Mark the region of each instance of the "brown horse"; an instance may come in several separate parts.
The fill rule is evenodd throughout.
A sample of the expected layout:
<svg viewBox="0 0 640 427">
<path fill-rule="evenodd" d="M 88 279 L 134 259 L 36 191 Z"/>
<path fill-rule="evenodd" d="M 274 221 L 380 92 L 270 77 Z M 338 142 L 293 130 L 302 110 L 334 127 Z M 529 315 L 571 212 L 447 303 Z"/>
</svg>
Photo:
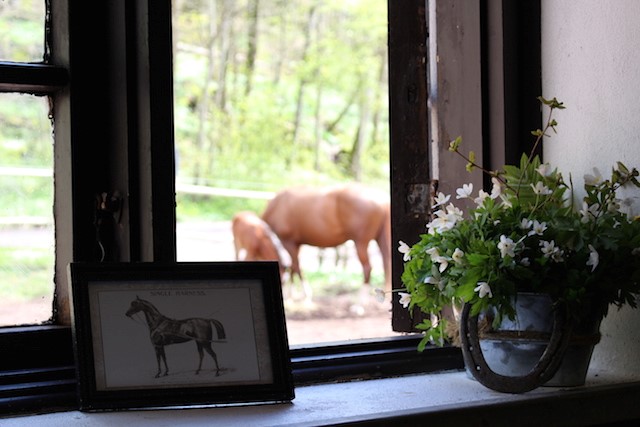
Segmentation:
<svg viewBox="0 0 640 427">
<path fill-rule="evenodd" d="M 290 263 L 288 255 L 279 239 L 266 222 L 253 212 L 247 211 L 242 211 L 235 214 L 232 220 L 232 231 L 234 242 L 236 260 L 249 261 L 278 261 L 279 263 L 281 276 L 283 276 L 285 269 Z"/>
<path fill-rule="evenodd" d="M 300 246 L 304 244 L 322 248 L 339 246 L 349 240 L 354 241 L 359 260 L 363 268 L 364 282 L 367 286 L 370 282 L 371 265 L 368 254 L 368 243 L 375 239 L 381 252 L 384 269 L 386 290 L 391 288 L 390 273 L 390 205 L 388 196 L 379 192 L 357 184 L 348 184 L 342 186 L 323 188 L 313 188 L 303 187 L 286 189 L 278 193 L 268 204 L 262 218 L 278 236 L 291 257 L 291 275 L 302 278 L 298 257 Z"/>
</svg>

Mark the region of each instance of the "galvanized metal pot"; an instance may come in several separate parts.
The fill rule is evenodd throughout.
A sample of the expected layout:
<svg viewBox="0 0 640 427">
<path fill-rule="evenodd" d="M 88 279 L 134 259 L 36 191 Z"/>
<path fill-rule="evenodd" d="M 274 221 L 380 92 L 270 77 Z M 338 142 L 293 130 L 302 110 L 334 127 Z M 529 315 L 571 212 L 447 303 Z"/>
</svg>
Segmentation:
<svg viewBox="0 0 640 427">
<path fill-rule="evenodd" d="M 477 316 L 469 316 L 470 306 L 465 306 L 461 320 L 461 338 L 463 354 L 468 372 L 485 386 L 501 392 L 518 393 L 526 392 L 543 385 L 563 387 L 578 386 L 584 384 L 593 349 L 600 337 L 599 330 L 601 315 L 596 310 L 593 316 L 577 324 L 566 318 L 566 313 L 561 306 L 556 310 L 552 310 L 552 302 L 548 295 L 542 294 L 519 293 L 515 301 L 516 321 L 505 319 L 497 330 L 480 335 L 477 328 L 478 320 Z"/>
</svg>

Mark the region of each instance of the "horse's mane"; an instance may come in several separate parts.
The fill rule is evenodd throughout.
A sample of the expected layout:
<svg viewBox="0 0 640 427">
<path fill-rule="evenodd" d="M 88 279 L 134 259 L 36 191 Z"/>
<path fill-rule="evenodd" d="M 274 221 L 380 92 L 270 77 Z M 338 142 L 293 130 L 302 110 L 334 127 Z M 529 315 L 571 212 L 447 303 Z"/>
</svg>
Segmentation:
<svg viewBox="0 0 640 427">
<path fill-rule="evenodd" d="M 150 302 L 146 300 L 136 297 L 136 301 L 146 307 L 155 314 L 162 315 L 158 309 Z"/>
<path fill-rule="evenodd" d="M 288 252 L 284 247 L 280 239 L 276 234 L 265 221 L 261 219 L 265 229 L 267 232 L 269 237 L 277 251 L 281 262 L 284 267 L 291 267 L 291 258 Z"/>
</svg>

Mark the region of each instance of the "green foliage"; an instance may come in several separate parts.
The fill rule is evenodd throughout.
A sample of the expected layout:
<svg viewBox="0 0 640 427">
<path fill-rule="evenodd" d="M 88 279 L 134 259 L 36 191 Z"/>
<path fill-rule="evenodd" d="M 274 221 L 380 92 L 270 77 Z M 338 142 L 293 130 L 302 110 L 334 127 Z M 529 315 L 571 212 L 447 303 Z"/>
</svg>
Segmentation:
<svg viewBox="0 0 640 427">
<path fill-rule="evenodd" d="M 263 212 L 267 202 L 263 200 L 245 199 L 226 197 L 215 197 L 181 194 L 177 194 L 177 204 L 178 222 L 187 221 L 193 219 L 212 221 L 222 221 L 231 219 L 236 212 L 247 210 L 259 213 Z"/>
<path fill-rule="evenodd" d="M 327 2 L 266 0 L 260 1 L 255 70 L 249 71 L 249 0 L 229 2 L 173 1 L 174 67 L 174 112 L 178 181 L 225 188 L 272 191 L 294 184 L 326 184 L 355 179 L 354 170 L 360 172 L 358 179 L 383 189 L 388 186 L 389 174 L 386 60 L 386 1 Z M 52 131 L 47 98 L 3 92 L 0 96 L 0 167 L 36 168 L 41 172 L 53 169 Z M 42 62 L 44 49 L 44 2 L 40 0 L 0 1 L 0 60 Z M 0 217 L 52 217 L 53 187 L 50 175 L 37 176 L 0 176 Z M 263 211 L 266 201 L 224 197 L 197 196 L 178 192 L 177 197 L 177 221 L 193 219 L 228 220 L 239 210 Z M 5 286 L 0 292 L 23 292 L 51 282 L 53 258 L 46 258 L 48 266 L 32 265 L 30 260 L 17 260 L 6 253 L 0 255 L 0 269 Z M 362 152 L 358 159 L 353 155 L 355 142 L 360 131 L 364 134 Z M 310 20 L 310 8 L 315 8 L 315 22 Z M 25 264 L 21 272 L 12 267 Z M 304 41 L 308 34 L 309 43 L 306 51 Z M 234 10 L 226 10 L 224 5 L 232 5 Z"/>
<path fill-rule="evenodd" d="M 236 13 L 249 10 L 250 0 L 234 2 L 234 13 L 218 3 L 214 13 L 194 0 L 183 0 L 174 12 L 174 30 L 177 48 L 174 54 L 174 75 L 176 122 L 176 143 L 179 156 L 179 178 L 187 182 L 210 185 L 223 181 L 233 188 L 280 188 L 292 182 L 314 184 L 357 179 L 373 185 L 387 186 L 389 176 L 386 62 L 386 2 L 326 2 L 304 1 L 285 4 L 277 0 L 260 1 L 256 41 L 256 54 L 253 69 L 249 69 L 250 20 L 247 13 Z M 364 133 L 362 153 L 354 157 L 354 149 L 360 131 Z M 233 51 L 233 58 L 225 55 L 226 49 Z"/>
<path fill-rule="evenodd" d="M 0 247 L 0 269 L 2 276 L 0 283 L 0 298 L 13 300 L 17 299 L 24 300 L 29 300 L 52 294 L 53 290 L 52 270 L 53 260 L 53 252 L 47 249 L 21 249 L 17 247 Z"/>
<path fill-rule="evenodd" d="M 17 2 L 0 1 L 0 33 L 2 37 L 0 41 L 0 60 L 19 62 L 31 62 L 42 61 L 44 54 L 44 29 L 45 3 L 41 0 L 21 0 Z"/>
<path fill-rule="evenodd" d="M 438 317 L 444 306 L 471 304 L 471 314 L 476 315 L 492 307 L 496 309 L 496 324 L 504 317 L 514 318 L 513 303 L 518 292 L 546 293 L 574 319 L 584 318 L 598 304 L 628 305 L 635 307 L 635 299 L 640 293 L 640 220 L 622 211 L 623 201 L 617 198 L 617 190 L 626 185 L 640 187 L 637 168 L 629 169 L 619 161 L 608 179 L 603 179 L 596 169 L 594 175 L 585 175 L 585 196 L 581 206 L 574 207 L 572 190 L 560 173 L 531 155 L 523 155 L 519 165 L 506 165 L 501 171 L 488 171 L 476 164 L 472 155 L 466 156 L 460 153 L 461 138 L 450 143 L 450 150 L 466 159 L 472 167 L 480 169 L 492 176 L 493 186 L 491 195 L 481 190 L 475 199 L 472 195 L 472 185 L 468 184 L 458 191 L 458 198 L 468 198 L 476 202 L 466 218 L 441 192 L 435 199 L 433 220 L 427 225 L 429 232 L 420 236 L 420 241 L 411 247 L 401 242 L 400 251 L 405 254 L 405 266 L 402 279 L 408 294 L 401 293 L 402 303 L 411 310 L 416 306 L 431 319 L 420 326 L 425 332 L 425 339 L 441 343 L 446 336 Z M 537 136 L 533 149 L 550 128 L 554 130 L 557 123 L 550 114 L 545 128 L 533 134 Z M 541 99 L 551 112 L 565 107 L 556 100 Z"/>
</svg>

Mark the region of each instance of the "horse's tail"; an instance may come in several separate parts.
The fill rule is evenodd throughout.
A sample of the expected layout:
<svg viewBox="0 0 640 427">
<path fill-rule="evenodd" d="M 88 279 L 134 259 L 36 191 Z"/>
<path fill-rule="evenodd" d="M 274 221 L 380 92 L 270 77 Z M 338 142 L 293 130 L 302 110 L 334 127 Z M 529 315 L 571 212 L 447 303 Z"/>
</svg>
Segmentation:
<svg viewBox="0 0 640 427">
<path fill-rule="evenodd" d="M 227 337 L 226 336 L 223 324 L 219 321 L 215 319 L 209 319 L 209 320 L 215 327 L 217 332 L 218 338 L 219 339 L 224 339 Z"/>
</svg>

